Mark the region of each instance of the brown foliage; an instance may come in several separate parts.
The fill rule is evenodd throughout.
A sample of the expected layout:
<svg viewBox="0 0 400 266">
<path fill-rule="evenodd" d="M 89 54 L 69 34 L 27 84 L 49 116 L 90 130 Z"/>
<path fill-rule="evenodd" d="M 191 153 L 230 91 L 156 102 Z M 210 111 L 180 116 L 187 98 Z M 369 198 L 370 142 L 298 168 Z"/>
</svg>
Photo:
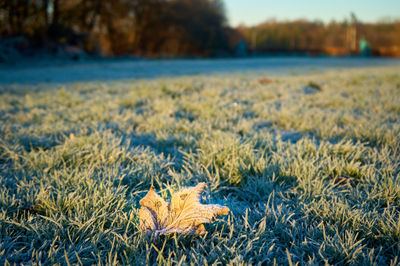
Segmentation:
<svg viewBox="0 0 400 266">
<path fill-rule="evenodd" d="M 256 52 L 305 52 L 313 54 L 323 53 L 334 55 L 344 55 L 358 52 L 358 43 L 361 38 L 365 38 L 370 44 L 374 55 L 390 56 L 399 56 L 400 52 L 400 21 L 394 21 L 371 23 L 362 23 L 353 18 L 353 22 L 333 22 L 326 24 L 317 21 L 313 22 L 303 20 L 280 22 L 272 20 L 253 27 L 245 27 L 241 26 L 239 29 L 247 39 L 252 50 Z M 354 40 L 350 38 L 352 33 Z M 356 43 L 351 44 L 352 41 Z"/>
<path fill-rule="evenodd" d="M 42 46 L 52 42 L 54 43 L 79 46 L 89 52 L 97 52 L 99 46 L 104 54 L 112 55 L 127 54 L 135 54 L 149 56 L 204 55 L 211 55 L 217 51 L 228 49 L 228 39 L 225 33 L 225 17 L 223 3 L 219 0 L 214 1 L 204 0 L 34 0 L 30 1 L 22 0 L 9 1 L 0 0 L 0 35 L 5 36 L 25 36 L 38 45 Z"/>
</svg>

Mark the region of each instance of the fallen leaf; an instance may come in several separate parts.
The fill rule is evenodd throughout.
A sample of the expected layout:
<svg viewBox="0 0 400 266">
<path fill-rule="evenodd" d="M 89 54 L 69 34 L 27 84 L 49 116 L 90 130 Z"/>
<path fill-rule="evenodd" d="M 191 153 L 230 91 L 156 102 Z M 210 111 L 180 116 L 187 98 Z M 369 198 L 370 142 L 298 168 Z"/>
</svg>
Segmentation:
<svg viewBox="0 0 400 266">
<path fill-rule="evenodd" d="M 376 113 L 380 113 L 381 112 L 381 108 L 378 106 L 377 105 L 374 109 L 375 114 Z"/>
<path fill-rule="evenodd" d="M 261 84 L 267 84 L 272 83 L 272 80 L 271 80 L 267 78 L 261 78 L 257 81 Z"/>
<path fill-rule="evenodd" d="M 210 223 L 214 221 L 216 217 L 228 214 L 230 210 L 226 207 L 216 204 L 209 204 L 205 205 L 200 203 L 200 197 L 205 187 L 205 183 L 199 183 L 198 186 L 186 188 L 172 195 L 171 203 L 168 203 L 155 192 L 152 186 L 145 197 L 140 200 L 141 207 L 139 211 L 140 229 L 147 232 L 152 232 L 158 235 L 168 235 L 173 233 L 194 234 L 202 234 L 206 232 L 203 223 Z"/>
</svg>

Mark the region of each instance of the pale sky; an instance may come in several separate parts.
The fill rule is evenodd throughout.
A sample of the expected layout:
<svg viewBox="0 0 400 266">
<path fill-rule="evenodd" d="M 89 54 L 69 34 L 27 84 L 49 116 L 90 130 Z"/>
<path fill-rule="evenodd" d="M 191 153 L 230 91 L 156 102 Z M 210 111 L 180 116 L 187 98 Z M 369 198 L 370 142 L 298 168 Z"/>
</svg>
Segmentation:
<svg viewBox="0 0 400 266">
<path fill-rule="evenodd" d="M 333 20 L 340 21 L 350 17 L 350 13 L 354 12 L 359 20 L 366 22 L 373 22 L 386 17 L 400 19 L 400 0 L 224 0 L 227 13 L 228 21 L 231 26 L 236 26 L 240 23 L 247 25 L 254 25 L 272 18 L 279 20 L 290 20 L 302 18 L 313 20 L 317 19 L 326 22 Z"/>
</svg>

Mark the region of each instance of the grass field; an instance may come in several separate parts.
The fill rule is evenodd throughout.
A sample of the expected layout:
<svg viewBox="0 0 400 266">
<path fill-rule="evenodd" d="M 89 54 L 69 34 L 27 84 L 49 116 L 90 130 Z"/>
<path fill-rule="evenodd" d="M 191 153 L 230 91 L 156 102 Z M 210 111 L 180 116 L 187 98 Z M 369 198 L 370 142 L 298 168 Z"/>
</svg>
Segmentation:
<svg viewBox="0 0 400 266">
<path fill-rule="evenodd" d="M 397 265 L 400 261 L 400 66 L 328 71 L 321 74 L 274 76 L 246 75 L 193 76 L 144 80 L 75 83 L 64 85 L 6 85 L 0 91 L 0 263 L 33 264 L 165 264 L 274 264 L 330 264 Z M 150 236 L 140 232 L 138 218 L 139 202 L 152 184 L 166 199 L 181 187 L 194 185 L 206 181 L 207 187 L 203 202 L 227 205 L 231 213 L 206 226 L 208 233 L 202 236 Z"/>
</svg>

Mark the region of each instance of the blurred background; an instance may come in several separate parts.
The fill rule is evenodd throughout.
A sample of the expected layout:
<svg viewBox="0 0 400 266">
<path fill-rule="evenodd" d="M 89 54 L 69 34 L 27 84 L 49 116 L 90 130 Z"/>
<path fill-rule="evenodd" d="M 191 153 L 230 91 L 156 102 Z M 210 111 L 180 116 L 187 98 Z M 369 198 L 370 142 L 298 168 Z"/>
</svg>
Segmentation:
<svg viewBox="0 0 400 266">
<path fill-rule="evenodd" d="M 357 56 L 400 57 L 400 1 L 388 0 L 377 1 L 341 0 L 328 3 L 311 0 L 306 1 L 218 0 L 0 0 L 0 61 L 4 62 L 20 60 L 27 57 L 47 56 L 56 57 L 66 57 L 76 60 L 92 56 L 125 56 L 145 58 L 241 57 L 270 55 L 279 56 Z"/>
</svg>

